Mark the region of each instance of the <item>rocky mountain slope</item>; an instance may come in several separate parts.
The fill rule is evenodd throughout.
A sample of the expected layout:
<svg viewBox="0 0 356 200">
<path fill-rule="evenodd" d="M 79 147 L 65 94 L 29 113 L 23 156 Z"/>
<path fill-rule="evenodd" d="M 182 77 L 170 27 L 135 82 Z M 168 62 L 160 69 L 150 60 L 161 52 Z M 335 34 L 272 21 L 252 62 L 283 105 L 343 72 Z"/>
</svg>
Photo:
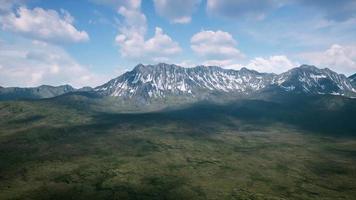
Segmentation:
<svg viewBox="0 0 356 200">
<path fill-rule="evenodd" d="M 272 83 L 288 91 L 292 91 L 297 93 L 316 94 L 330 94 L 348 96 L 355 96 L 356 90 L 352 85 L 349 79 L 345 75 L 339 74 L 327 68 L 323 69 L 320 69 L 314 66 L 303 65 L 301 66 L 290 70 L 275 77 L 274 81 Z"/>
<path fill-rule="evenodd" d="M 240 70 L 225 69 L 218 67 L 211 67 L 199 66 L 192 68 L 185 68 L 175 65 L 161 63 L 157 65 L 137 65 L 133 70 L 118 77 L 101 86 L 94 88 L 97 92 L 104 96 L 113 96 L 117 97 L 149 99 L 154 98 L 164 98 L 168 96 L 174 96 L 183 95 L 195 97 L 217 92 L 238 95 L 248 95 L 272 88 L 277 88 L 289 92 L 311 94 L 330 94 L 348 96 L 356 96 L 356 91 L 347 77 L 327 69 L 320 69 L 313 66 L 305 65 L 292 69 L 279 75 L 270 73 L 262 73 L 244 68 Z"/>
<path fill-rule="evenodd" d="M 0 100 L 21 99 L 36 99 L 49 98 L 72 92 L 78 92 L 88 91 L 102 97 L 113 97 L 124 100 L 132 100 L 146 103 L 156 99 L 181 98 L 197 100 L 206 99 L 214 95 L 218 98 L 229 97 L 233 98 L 238 97 L 249 97 L 267 91 L 285 92 L 290 93 L 314 95 L 325 94 L 339 95 L 349 97 L 356 97 L 356 74 L 348 78 L 344 75 L 334 72 L 329 69 L 320 69 L 314 66 L 304 65 L 290 70 L 282 74 L 262 73 L 244 68 L 238 70 L 226 69 L 214 66 L 199 66 L 192 68 L 185 68 L 171 64 L 160 63 L 156 65 L 145 65 L 139 64 L 131 71 L 125 73 L 96 88 L 83 88 L 78 90 L 68 85 L 55 87 L 51 86 L 43 86 L 32 88 L 0 88 Z"/>
<path fill-rule="evenodd" d="M 216 91 L 221 92 L 228 92 L 246 94 L 259 90 L 267 86 L 273 79 L 274 75 L 261 73 L 244 68 L 238 71 L 209 66 L 210 67 L 198 66 L 194 68 L 184 68 L 176 65 L 160 64 L 156 65 L 137 65 L 133 70 L 122 75 L 95 89 L 98 92 L 106 96 L 113 96 L 133 98 L 133 97 L 156 98 L 163 98 L 172 95 L 181 95 L 198 96 L 202 94 Z"/>
<path fill-rule="evenodd" d="M 354 88 L 356 88 L 356 73 L 348 77 L 349 81 L 350 81 Z"/>
</svg>

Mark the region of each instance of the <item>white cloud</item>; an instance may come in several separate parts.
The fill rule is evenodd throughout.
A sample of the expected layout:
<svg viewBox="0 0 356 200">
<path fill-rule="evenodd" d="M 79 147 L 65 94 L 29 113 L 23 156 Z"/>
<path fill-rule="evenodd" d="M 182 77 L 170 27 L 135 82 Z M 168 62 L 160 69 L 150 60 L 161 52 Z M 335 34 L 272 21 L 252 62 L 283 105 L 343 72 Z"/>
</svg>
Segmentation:
<svg viewBox="0 0 356 200">
<path fill-rule="evenodd" d="M 80 31 L 75 28 L 73 24 L 75 19 L 66 11 L 61 9 L 61 14 L 54 10 L 47 10 L 40 8 L 29 9 L 25 7 L 20 7 L 16 10 L 16 14 L 11 12 L 0 16 L 0 23 L 3 30 L 11 31 L 17 33 L 30 37 L 30 38 L 48 41 L 61 41 L 80 42 L 89 40 L 88 34 L 84 31 Z"/>
<path fill-rule="evenodd" d="M 0 6 L 0 15 L 1 15 L 11 12 L 14 7 L 17 7 L 24 4 L 27 0 L 0 0 L 1 1 Z"/>
<path fill-rule="evenodd" d="M 2 66 L 0 69 L 0 86 L 37 86 L 43 84 L 57 85 L 70 84 L 76 87 L 87 86 L 96 86 L 109 79 L 108 77 L 103 75 L 99 75 L 92 72 L 86 67 L 77 62 L 64 50 L 60 47 L 48 43 L 37 41 L 31 41 L 26 39 L 22 39 L 14 43 L 6 42 L 1 42 L 0 47 L 0 65 Z"/>
<path fill-rule="evenodd" d="M 104 5 L 108 6 L 113 7 L 116 9 L 123 6 L 124 7 L 131 9 L 136 9 L 140 7 L 141 5 L 141 0 L 88 0 L 91 2 L 96 3 L 94 4 Z"/>
<path fill-rule="evenodd" d="M 164 34 L 162 29 L 157 27 L 155 30 L 155 34 L 154 37 L 151 38 L 145 42 L 145 51 L 149 53 L 150 54 L 156 54 L 158 53 L 165 56 L 173 55 L 179 53 L 181 50 L 178 44 L 179 43 L 174 42 L 168 35 Z M 161 49 L 165 51 L 160 51 Z"/>
<path fill-rule="evenodd" d="M 207 0 L 207 9 L 208 13 L 219 16 L 230 18 L 234 18 L 241 19 L 241 17 L 245 17 L 253 19 L 261 20 L 261 19 L 265 18 L 266 13 L 270 11 L 283 5 L 283 0 L 262 0 L 264 1 L 256 0 Z"/>
<path fill-rule="evenodd" d="M 283 55 L 274 55 L 276 56 L 271 56 L 266 58 L 262 57 L 256 57 L 248 61 L 246 60 L 242 61 L 234 59 L 216 60 L 213 59 L 204 61 L 202 64 L 208 66 L 220 66 L 224 68 L 230 69 L 234 69 L 238 70 L 242 68 L 243 67 L 247 67 L 248 69 L 252 69 L 257 71 L 259 72 L 278 73 L 276 74 L 282 73 L 292 68 L 296 67 L 300 65 L 298 62 L 294 62 L 290 60 L 287 56 Z M 243 63 L 248 63 L 246 64 L 241 64 Z"/>
<path fill-rule="evenodd" d="M 168 19 L 170 22 L 175 23 L 189 23 L 191 20 L 191 16 L 195 10 L 196 10 L 198 5 L 200 4 L 201 0 L 179 0 L 181 1 L 173 0 L 154 0 L 155 9 L 158 14 Z"/>
<path fill-rule="evenodd" d="M 291 69 L 300 65 L 298 62 L 294 62 L 290 60 L 287 56 L 283 55 L 277 55 L 268 57 L 265 58 L 261 57 L 257 57 L 250 60 L 246 60 L 243 62 L 236 60 L 232 59 L 220 60 L 207 60 L 199 63 L 188 60 L 176 64 L 184 67 L 193 67 L 198 65 L 211 66 L 219 66 L 228 69 L 232 69 L 239 70 L 243 67 L 247 67 L 249 69 L 255 70 L 259 72 L 275 73 L 279 74 L 287 71 Z"/>
<path fill-rule="evenodd" d="M 344 21 L 356 17 L 355 13 L 356 9 L 356 4 L 355 0 L 343 0 L 339 1 L 333 0 L 262 0 L 264 1 L 258 0 L 207 0 L 207 10 L 209 14 L 230 18 L 237 19 L 242 19 L 246 18 L 259 20 L 263 19 L 271 12 L 284 6 L 295 6 L 307 8 L 313 8 L 313 13 L 320 14 L 324 16 L 327 19 L 335 21 Z"/>
<path fill-rule="evenodd" d="M 239 69 L 243 66 L 241 64 L 237 63 L 236 64 L 236 60 L 231 59 L 228 59 L 224 60 L 207 60 L 202 63 L 202 65 L 207 66 L 218 66 L 229 69 Z"/>
<path fill-rule="evenodd" d="M 140 8 L 134 8 L 134 9 L 122 6 L 118 10 L 118 12 L 124 19 L 123 23 L 119 30 L 122 35 L 128 35 L 132 34 L 145 35 L 145 34 L 147 30 L 147 21 L 146 17 L 142 12 L 141 14 Z"/>
<path fill-rule="evenodd" d="M 5 13 L 10 11 L 14 5 L 15 4 L 18 2 L 14 0 L 1 0 L 0 7 L 0 14 Z"/>
<path fill-rule="evenodd" d="M 313 1 L 307 0 L 294 0 L 295 2 L 300 4 L 303 6 L 310 7 L 314 8 L 316 12 L 322 12 L 325 17 L 330 20 L 335 21 L 343 21 L 356 17 L 356 1 L 354 0 L 343 0 L 339 1 L 331 0 L 311 0 Z"/>
<path fill-rule="evenodd" d="M 217 30 L 219 31 L 202 31 L 194 35 L 191 39 L 191 46 L 192 50 L 202 58 L 205 59 L 205 64 L 213 64 L 221 66 L 230 65 L 240 59 L 244 58 L 244 55 L 236 47 L 237 43 L 230 33 Z"/>
<path fill-rule="evenodd" d="M 125 58 L 135 61 L 140 62 L 166 62 L 170 60 L 170 57 L 174 56 L 181 52 L 181 49 L 178 43 L 172 40 L 172 38 L 165 34 L 161 28 L 156 27 L 154 36 L 146 40 L 145 37 L 147 30 L 147 20 L 145 15 L 140 11 L 140 7 L 126 7 L 122 6 L 118 9 L 118 13 L 124 18 L 123 23 L 115 40 L 119 47 L 121 55 Z"/>
<path fill-rule="evenodd" d="M 164 62 L 168 61 L 170 56 L 174 55 L 181 52 L 181 48 L 179 47 L 178 43 L 174 42 L 169 36 L 163 33 L 162 29 L 157 27 L 155 31 L 155 35 L 151 38 L 145 41 L 142 35 L 134 33 L 129 37 L 123 34 L 117 36 L 116 41 L 119 45 L 122 56 L 130 59 L 139 60 L 141 59 L 146 60 L 150 60 L 156 62 L 160 62 L 158 61 Z"/>
<path fill-rule="evenodd" d="M 271 56 L 267 58 L 259 57 L 253 58 L 255 59 L 250 60 L 246 67 L 250 69 L 253 69 L 260 72 L 270 72 L 277 73 L 277 74 L 285 72 L 290 69 L 298 66 L 299 64 L 290 60 L 287 56 L 283 55 L 274 55 L 276 56 Z"/>
<path fill-rule="evenodd" d="M 331 46 L 331 47 L 324 51 L 310 52 L 303 53 L 299 55 L 302 59 L 308 62 L 308 64 L 312 64 L 317 66 L 320 67 L 327 67 L 339 73 L 343 73 L 348 75 L 352 74 L 356 72 L 356 45 L 346 45 L 342 46 L 342 45 L 335 44 Z"/>
<path fill-rule="evenodd" d="M 201 63 L 198 64 L 192 60 L 181 60 L 183 61 L 173 63 L 179 66 L 181 66 L 186 68 L 190 68 L 203 64 Z"/>
</svg>

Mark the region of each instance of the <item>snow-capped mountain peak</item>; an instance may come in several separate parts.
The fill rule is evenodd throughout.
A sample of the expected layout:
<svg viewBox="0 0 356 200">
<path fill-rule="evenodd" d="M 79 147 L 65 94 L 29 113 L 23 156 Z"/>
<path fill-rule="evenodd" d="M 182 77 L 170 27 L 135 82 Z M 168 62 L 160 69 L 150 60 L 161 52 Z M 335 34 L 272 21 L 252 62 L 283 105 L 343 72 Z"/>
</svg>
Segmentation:
<svg viewBox="0 0 356 200">
<path fill-rule="evenodd" d="M 293 91 L 301 93 L 316 94 L 331 94 L 346 95 L 350 93 L 356 92 L 352 85 L 345 75 L 339 74 L 327 68 L 323 69 L 320 69 L 314 66 L 306 65 L 301 66 L 290 70 L 275 77 L 273 83 L 278 85 L 283 88 L 289 91 Z"/>
<path fill-rule="evenodd" d="M 137 65 L 133 70 L 122 75 L 117 78 L 112 80 L 105 84 L 96 88 L 96 91 L 100 92 L 105 95 L 114 96 L 133 97 L 137 96 L 146 97 L 164 97 L 168 95 L 188 95 L 192 96 L 197 95 L 202 92 L 216 91 L 223 92 L 247 93 L 264 88 L 273 78 L 273 74 L 263 74 L 255 71 L 244 69 L 238 71 L 225 69 L 213 66 L 199 66 L 192 68 L 185 68 L 175 65 L 161 63 L 156 65 Z"/>
<path fill-rule="evenodd" d="M 286 91 L 292 92 L 312 94 L 327 94 L 350 95 L 355 95 L 356 91 L 347 77 L 336 73 L 328 69 L 320 69 L 314 66 L 304 65 L 290 70 L 279 75 L 268 73 L 260 73 L 256 71 L 245 68 L 238 70 L 226 69 L 214 66 L 199 66 L 192 68 L 184 68 L 177 65 L 161 63 L 156 65 L 147 65 L 139 64 L 131 71 L 127 72 L 103 85 L 94 90 L 105 96 L 112 96 L 128 98 L 139 98 L 143 99 L 158 98 L 164 98 L 168 96 L 184 96 L 197 97 L 211 93 L 221 92 L 222 93 L 238 95 L 246 95 L 258 92 L 271 87 L 278 87 Z"/>
</svg>

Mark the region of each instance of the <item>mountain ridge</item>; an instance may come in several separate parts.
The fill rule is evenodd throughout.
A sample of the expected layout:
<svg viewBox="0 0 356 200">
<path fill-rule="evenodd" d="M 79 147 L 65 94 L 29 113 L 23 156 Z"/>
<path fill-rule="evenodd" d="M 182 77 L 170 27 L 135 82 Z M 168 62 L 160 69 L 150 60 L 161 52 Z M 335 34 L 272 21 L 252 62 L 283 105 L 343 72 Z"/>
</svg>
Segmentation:
<svg viewBox="0 0 356 200">
<path fill-rule="evenodd" d="M 78 89 L 76 89 L 70 85 L 66 84 L 64 85 L 55 86 L 47 85 L 41 85 L 37 87 L 1 87 L 0 85 L 0 100 L 30 100 L 43 99 L 50 98 L 73 92 L 80 91 L 89 91 L 93 90 L 89 87 L 85 87 Z"/>
<path fill-rule="evenodd" d="M 345 75 L 339 74 L 327 68 L 322 69 L 309 65 L 302 65 L 280 74 L 268 73 L 262 73 L 242 67 L 240 70 L 226 69 L 214 66 L 198 66 L 191 68 L 186 68 L 175 65 L 161 63 L 156 65 L 145 65 L 139 64 L 133 70 L 113 79 L 106 83 L 93 89 L 104 96 L 110 96 L 128 98 L 132 99 L 139 98 L 143 99 L 156 98 L 166 98 L 167 96 L 178 95 L 195 96 L 208 95 L 213 92 L 228 93 L 236 95 L 248 95 L 275 87 L 290 92 L 310 94 L 327 94 L 340 95 L 350 97 L 356 97 L 356 91 L 350 81 Z"/>
<path fill-rule="evenodd" d="M 25 99 L 35 99 L 50 98 L 65 94 L 79 92 L 92 92 L 103 97 L 113 97 L 125 100 L 132 100 L 145 103 L 149 103 L 153 99 L 163 99 L 181 97 L 192 99 L 208 99 L 213 95 L 218 96 L 245 97 L 273 90 L 294 93 L 317 95 L 327 94 L 338 95 L 348 97 L 356 97 L 356 89 L 355 85 L 356 75 L 348 77 L 342 74 L 339 74 L 327 68 L 321 69 L 311 65 L 303 65 L 291 69 L 280 74 L 270 73 L 263 73 L 243 67 L 239 70 L 227 69 L 216 66 L 206 66 L 200 65 L 191 68 L 187 68 L 172 64 L 161 63 L 154 65 L 148 65 L 138 64 L 131 70 L 101 85 L 94 88 L 86 87 L 79 89 L 75 89 L 69 85 L 57 86 L 58 87 L 44 85 L 39 87 L 27 88 L 16 88 L 18 87 L 4 88 L 0 87 L 0 100 Z"/>
<path fill-rule="evenodd" d="M 256 79 L 250 80 L 253 76 L 262 77 L 262 73 L 249 70 L 244 70 L 238 71 L 230 69 L 225 69 L 214 66 L 199 66 L 192 68 L 185 68 L 175 65 L 161 63 L 157 65 L 137 65 L 133 70 L 122 75 L 102 85 L 95 88 L 95 91 L 101 93 L 105 96 L 113 96 L 133 98 L 140 96 L 146 98 L 163 98 L 169 95 L 183 95 L 194 96 L 213 91 L 234 92 L 247 92 L 253 90 L 253 87 L 259 87 L 264 82 Z M 257 85 L 251 85 L 245 84 L 250 81 Z M 235 77 L 239 77 L 238 81 Z M 266 75 L 264 78 L 268 78 Z"/>
</svg>

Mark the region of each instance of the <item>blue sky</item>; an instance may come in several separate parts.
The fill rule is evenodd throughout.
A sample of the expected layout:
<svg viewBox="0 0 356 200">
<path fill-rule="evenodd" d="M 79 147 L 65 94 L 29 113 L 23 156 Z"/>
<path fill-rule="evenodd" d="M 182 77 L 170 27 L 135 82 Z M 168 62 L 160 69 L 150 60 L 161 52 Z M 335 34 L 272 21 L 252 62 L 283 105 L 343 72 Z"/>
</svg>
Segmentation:
<svg viewBox="0 0 356 200">
<path fill-rule="evenodd" d="M 132 68 L 138 63 L 151 64 L 162 62 L 177 64 L 186 67 L 192 67 L 198 65 L 216 65 L 226 68 L 238 69 L 245 67 L 262 72 L 280 73 L 304 63 L 316 65 L 321 68 L 327 67 L 335 71 L 349 75 L 356 73 L 356 1 L 352 0 L 288 0 L 114 0 L 0 0 L 0 86 L 35 86 L 43 84 L 59 85 L 70 84 L 76 87 L 87 86 L 96 86 L 109 80 Z"/>
</svg>

